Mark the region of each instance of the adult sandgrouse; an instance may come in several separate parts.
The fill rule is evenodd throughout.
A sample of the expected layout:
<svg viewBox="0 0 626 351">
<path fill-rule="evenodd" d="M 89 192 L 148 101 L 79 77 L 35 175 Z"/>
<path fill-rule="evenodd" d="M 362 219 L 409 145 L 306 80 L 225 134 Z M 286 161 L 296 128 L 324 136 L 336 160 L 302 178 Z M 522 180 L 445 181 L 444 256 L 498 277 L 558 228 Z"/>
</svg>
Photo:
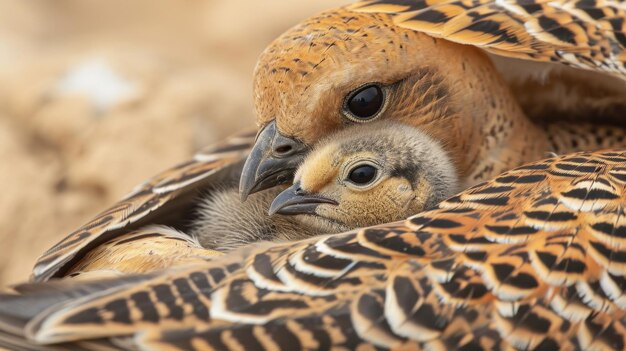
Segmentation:
<svg viewBox="0 0 626 351">
<path fill-rule="evenodd" d="M 408 124 L 416 124 L 440 143 L 454 162 L 463 187 L 551 150 L 559 152 L 575 149 L 590 149 L 625 143 L 623 130 L 597 125 L 623 119 L 623 82 L 600 73 L 621 71 L 623 30 L 619 30 L 623 13 L 620 3 L 560 1 L 516 4 L 502 1 L 464 3 L 403 1 L 398 7 L 381 3 L 359 3 L 354 7 L 333 10 L 307 20 L 278 39 L 262 56 L 257 69 L 255 86 L 257 110 L 263 129 L 258 137 L 244 177 L 244 194 L 282 182 L 295 168 L 303 151 L 323 135 L 347 125 L 378 119 L 391 119 Z M 64 275 L 91 250 L 108 241 L 149 224 L 162 224 L 186 231 L 187 215 L 196 206 L 197 192 L 210 189 L 239 171 L 254 141 L 253 134 L 245 134 L 203 151 L 190 160 L 150 179 L 125 198 L 62 240 L 39 259 L 33 271 L 33 280 L 40 281 Z M 563 25 L 550 27 L 553 32 L 562 33 L 562 28 L 599 26 L 598 33 L 589 32 L 589 45 L 561 45 L 549 39 L 551 34 L 537 32 L 536 23 L 549 23 L 552 18 Z M 505 70 L 496 70 L 485 54 L 478 47 L 505 55 L 561 63 L 573 62 L 576 57 L 583 63 L 603 62 L 590 73 L 562 65 L 521 61 L 505 62 Z M 403 15 L 357 12 L 373 10 L 405 11 L 412 8 L 433 21 L 430 26 Z M 558 122 L 566 117 L 595 123 L 591 125 Z M 530 122 L 528 118 L 554 122 L 543 129 Z M 449 30 L 462 23 L 468 18 L 466 29 L 453 35 Z M 564 20 L 570 12 L 583 19 L 569 22 Z M 360 118 L 380 102 L 373 116 Z M 419 25 L 428 35 L 405 27 Z M 299 136 L 301 144 L 285 136 Z M 583 44 L 584 35 L 574 37 Z M 455 44 L 459 40 L 475 46 Z M 276 158 L 273 150 L 284 152 Z M 373 82 L 375 86 L 357 88 Z M 443 35 L 451 40 L 435 39 Z"/>
<path fill-rule="evenodd" d="M 297 165 L 311 145 L 332 131 L 349 125 L 368 123 L 375 120 L 394 120 L 422 128 L 443 144 L 454 160 L 460 175 L 470 185 L 518 165 L 544 157 L 546 152 L 564 153 L 579 150 L 591 150 L 611 146 L 612 128 L 595 128 L 602 124 L 626 124 L 626 84 L 623 80 L 626 73 L 626 9 L 622 1 L 558 0 L 554 1 L 480 0 L 371 0 L 327 11 L 303 21 L 270 44 L 259 59 L 254 76 L 254 98 L 260 133 L 242 174 L 240 189 L 243 199 L 250 193 L 289 181 Z M 623 134 L 617 142 L 623 144 Z"/>
<path fill-rule="evenodd" d="M 239 251 L 185 267 L 180 266 L 153 273 L 87 282 L 65 280 L 17 286 L 14 292 L 0 295 L 0 344 L 13 349 L 47 350 L 70 349 L 93 350 L 109 349 L 176 350 L 352 349 L 505 350 L 623 350 L 626 344 L 624 238 L 626 198 L 626 151 L 613 150 L 570 154 L 528 164 L 465 191 L 440 204 L 438 208 L 401 221 L 345 233 Z"/>
</svg>

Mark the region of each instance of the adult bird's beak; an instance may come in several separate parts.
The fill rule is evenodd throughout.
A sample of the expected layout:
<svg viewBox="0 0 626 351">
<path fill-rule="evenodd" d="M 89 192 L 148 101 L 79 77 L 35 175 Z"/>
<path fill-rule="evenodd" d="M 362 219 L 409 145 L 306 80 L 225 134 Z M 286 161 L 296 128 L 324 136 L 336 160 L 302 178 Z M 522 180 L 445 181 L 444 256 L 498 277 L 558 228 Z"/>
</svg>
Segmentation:
<svg viewBox="0 0 626 351">
<path fill-rule="evenodd" d="M 279 194 L 273 201 L 269 210 L 269 215 L 280 214 L 286 215 L 309 214 L 316 215 L 315 211 L 318 205 L 326 203 L 327 204 L 338 205 L 338 203 L 331 199 L 315 195 L 310 195 L 301 190 L 299 182 L 296 182 L 290 187 Z"/>
<path fill-rule="evenodd" d="M 303 158 L 308 148 L 303 142 L 281 135 L 277 130 L 275 121 L 272 121 L 259 133 L 254 146 L 244 165 L 240 179 L 239 190 L 242 201 L 246 200 L 247 196 L 253 193 L 292 181 L 296 169 Z"/>
</svg>

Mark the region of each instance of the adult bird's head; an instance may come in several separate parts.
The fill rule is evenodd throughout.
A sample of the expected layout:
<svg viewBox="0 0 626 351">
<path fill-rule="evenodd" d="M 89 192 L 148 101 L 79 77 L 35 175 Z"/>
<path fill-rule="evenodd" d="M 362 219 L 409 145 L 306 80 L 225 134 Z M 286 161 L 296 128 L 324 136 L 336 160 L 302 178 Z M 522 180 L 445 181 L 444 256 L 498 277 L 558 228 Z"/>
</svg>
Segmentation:
<svg viewBox="0 0 626 351">
<path fill-rule="evenodd" d="M 471 159 L 487 159 L 478 152 L 485 149 L 482 143 L 491 129 L 500 130 L 494 123 L 504 123 L 503 119 L 486 111 L 494 110 L 510 119 L 521 112 L 514 106 L 505 106 L 509 100 L 500 96 L 507 92 L 486 55 L 475 47 L 459 45 L 394 25 L 392 16 L 386 14 L 353 12 L 346 7 L 322 13 L 306 20 L 277 38 L 260 56 L 254 75 L 254 92 L 255 108 L 260 129 L 255 146 L 244 167 L 240 184 L 240 194 L 244 200 L 248 194 L 290 181 L 294 171 L 312 145 L 321 137 L 341 128 L 356 124 L 365 124 L 380 120 L 391 120 L 412 125 L 418 125 L 446 146 L 446 151 L 453 155 L 461 173 L 467 176 L 478 164 Z"/>
<path fill-rule="evenodd" d="M 394 122 L 381 121 L 366 126 L 349 128 L 333 134 L 319 143 L 306 158 L 295 174 L 294 184 L 276 197 L 271 205 L 270 214 L 297 215 L 298 220 L 321 233 L 334 233 L 351 229 L 399 220 L 419 212 L 429 209 L 458 190 L 458 177 L 453 163 L 439 144 L 417 128 Z"/>
</svg>

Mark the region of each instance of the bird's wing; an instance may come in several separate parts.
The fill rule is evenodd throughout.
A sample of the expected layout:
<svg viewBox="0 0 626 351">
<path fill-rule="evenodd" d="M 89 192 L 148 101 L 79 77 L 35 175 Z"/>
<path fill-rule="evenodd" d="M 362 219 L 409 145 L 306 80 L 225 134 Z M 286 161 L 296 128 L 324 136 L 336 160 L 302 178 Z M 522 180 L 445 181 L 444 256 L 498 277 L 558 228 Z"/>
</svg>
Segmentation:
<svg viewBox="0 0 626 351">
<path fill-rule="evenodd" d="M 222 254 L 217 251 L 203 248 L 197 240 L 184 233 L 166 226 L 154 225 L 149 225 L 119 236 L 95 247 L 88 252 L 75 264 L 67 270 L 66 275 L 78 279 L 98 279 L 102 277 L 149 272 L 179 265 L 186 265 L 201 262 Z"/>
<path fill-rule="evenodd" d="M 33 270 L 33 279 L 38 282 L 61 275 L 91 249 L 100 244 L 149 222 L 154 215 L 163 218 L 163 214 L 171 211 L 185 195 L 195 194 L 198 188 L 217 181 L 230 172 L 234 166 L 241 165 L 254 141 L 254 131 L 229 138 L 219 144 L 205 149 L 198 153 L 190 160 L 163 172 L 139 186 L 123 199 L 65 238 L 43 254 L 38 260 Z"/>
<path fill-rule="evenodd" d="M 382 348 L 449 349 L 557 349 L 622 350 L 626 345 L 626 165 L 626 150 L 569 154 L 523 166 L 465 191 L 441 204 L 440 208 L 411 217 L 405 221 L 297 242 L 252 248 L 197 265 L 174 268 L 112 284 L 112 289 L 96 291 L 89 285 L 50 289 L 48 309 L 31 313 L 22 333 L 32 341 L 43 343 L 70 342 L 84 339 L 132 336 L 140 348 L 159 350 L 224 349 L 355 349 L 365 344 Z M 45 282 L 37 288 L 15 289 L 24 296 L 0 296 L 0 320 L 11 327 L 11 306 L 28 299 L 46 304 Z"/>
<path fill-rule="evenodd" d="M 535 61 L 563 63 L 569 65 L 626 76 L 626 2 L 619 0 L 438 0 L 366 0 L 353 5 L 351 9 L 356 11 L 389 13 L 395 15 L 394 20 L 397 25 L 425 33 L 434 37 L 447 39 L 454 42 L 476 46 L 498 55 Z"/>
</svg>

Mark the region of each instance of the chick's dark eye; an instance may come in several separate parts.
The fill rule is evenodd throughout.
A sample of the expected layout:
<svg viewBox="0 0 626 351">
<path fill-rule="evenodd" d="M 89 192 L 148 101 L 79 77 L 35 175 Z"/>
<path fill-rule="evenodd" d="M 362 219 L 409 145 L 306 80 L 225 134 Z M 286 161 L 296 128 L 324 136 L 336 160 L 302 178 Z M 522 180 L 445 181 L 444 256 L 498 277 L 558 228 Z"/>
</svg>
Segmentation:
<svg viewBox="0 0 626 351">
<path fill-rule="evenodd" d="M 382 89 L 377 85 L 369 85 L 364 87 L 363 87 L 352 94 L 347 101 L 346 107 L 355 118 L 362 120 L 366 120 L 375 116 L 382 107 L 384 100 Z"/>
<path fill-rule="evenodd" d="M 377 169 L 370 165 L 364 165 L 353 168 L 348 175 L 348 179 L 352 182 L 359 185 L 363 185 L 367 184 L 371 182 L 375 179 L 377 173 Z"/>
</svg>

